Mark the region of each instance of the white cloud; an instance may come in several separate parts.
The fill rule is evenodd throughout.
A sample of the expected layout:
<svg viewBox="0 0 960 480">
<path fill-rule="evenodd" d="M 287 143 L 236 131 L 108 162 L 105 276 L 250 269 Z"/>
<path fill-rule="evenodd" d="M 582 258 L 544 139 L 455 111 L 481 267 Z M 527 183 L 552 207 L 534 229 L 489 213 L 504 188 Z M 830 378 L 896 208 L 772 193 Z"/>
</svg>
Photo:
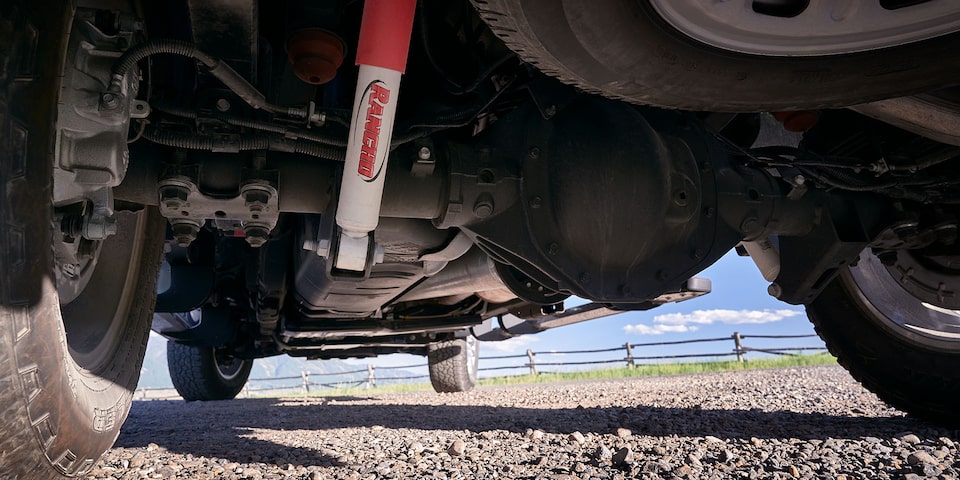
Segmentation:
<svg viewBox="0 0 960 480">
<path fill-rule="evenodd" d="M 624 332 L 628 334 L 651 335 L 659 335 L 665 333 L 682 333 L 693 332 L 699 329 L 698 325 L 709 325 L 714 323 L 731 325 L 746 324 L 759 324 L 775 322 L 788 318 L 803 314 L 803 311 L 786 309 L 770 310 L 739 310 L 716 309 L 712 310 L 697 310 L 690 313 L 675 313 L 658 315 L 653 318 L 653 325 L 638 324 L 624 326 Z"/>
<path fill-rule="evenodd" d="M 675 325 L 670 325 L 660 324 L 651 326 L 640 324 L 636 324 L 634 325 L 628 325 L 624 326 L 624 332 L 628 334 L 651 335 L 659 335 L 665 333 L 681 333 L 694 332 L 698 330 L 699 326 Z"/>
<path fill-rule="evenodd" d="M 531 335 L 525 335 L 523 336 L 514 337 L 504 341 L 494 342 L 481 342 L 481 348 L 485 350 L 501 353 L 511 353 L 525 351 L 531 343 L 535 343 L 541 340 L 539 338 Z"/>
<path fill-rule="evenodd" d="M 803 311 L 785 309 L 771 310 L 737 310 L 716 309 L 712 310 L 697 310 L 687 314 L 674 313 L 655 316 L 653 322 L 657 324 L 670 325 L 685 325 L 692 324 L 707 325 L 717 323 L 734 325 L 739 324 L 758 324 L 776 322 L 794 316 L 801 315 Z"/>
</svg>

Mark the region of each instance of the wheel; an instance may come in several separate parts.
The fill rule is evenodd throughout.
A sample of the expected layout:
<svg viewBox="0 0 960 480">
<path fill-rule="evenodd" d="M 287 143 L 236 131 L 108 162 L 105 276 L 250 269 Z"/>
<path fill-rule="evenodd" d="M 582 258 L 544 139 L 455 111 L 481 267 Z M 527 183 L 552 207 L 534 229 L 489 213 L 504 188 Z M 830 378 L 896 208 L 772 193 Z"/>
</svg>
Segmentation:
<svg viewBox="0 0 960 480">
<path fill-rule="evenodd" d="M 808 316 L 830 351 L 847 370 L 867 388 L 891 405 L 913 415 L 952 426 L 960 426 L 960 411 L 957 407 L 957 400 L 960 396 L 960 313 L 932 305 L 917 298 L 901 285 L 887 267 L 873 254 L 864 251 L 857 265 L 840 274 L 807 309 Z"/>
<path fill-rule="evenodd" d="M 249 377 L 254 360 L 244 360 L 227 355 L 223 351 L 210 347 L 198 347 L 180 344 L 172 341 L 167 341 L 167 362 L 172 384 L 185 401 L 229 400 L 235 398 L 243 388 Z"/>
<path fill-rule="evenodd" d="M 61 73 L 72 19 L 71 2 L 50 1 L 12 2 L 0 2 L 0 220 L 0 403 L 4 409 L 0 427 L 0 478 L 51 478 L 59 476 L 81 476 L 94 466 L 101 454 L 113 444 L 126 417 L 139 376 L 149 330 L 164 231 L 162 218 L 152 209 L 116 214 L 117 233 L 103 240 L 67 239 L 53 221 L 57 216 L 52 205 L 54 158 Z"/>
<path fill-rule="evenodd" d="M 476 385 L 478 374 L 479 344 L 474 336 L 465 337 L 431 344 L 428 348 L 428 367 L 431 383 L 435 391 L 439 393 L 450 392 L 465 392 L 470 390 Z"/>
<path fill-rule="evenodd" d="M 632 102 L 674 108 L 711 111 L 771 111 L 844 106 L 927 91 L 952 83 L 960 60 L 957 33 L 960 28 L 960 3 L 947 1 L 905 2 L 917 4 L 887 10 L 881 0 L 855 0 L 847 2 L 808 2 L 801 0 L 761 0 L 729 2 L 694 0 L 601 0 L 596 2 L 535 0 L 472 0 L 483 19 L 508 46 L 544 72 L 589 91 Z"/>
</svg>

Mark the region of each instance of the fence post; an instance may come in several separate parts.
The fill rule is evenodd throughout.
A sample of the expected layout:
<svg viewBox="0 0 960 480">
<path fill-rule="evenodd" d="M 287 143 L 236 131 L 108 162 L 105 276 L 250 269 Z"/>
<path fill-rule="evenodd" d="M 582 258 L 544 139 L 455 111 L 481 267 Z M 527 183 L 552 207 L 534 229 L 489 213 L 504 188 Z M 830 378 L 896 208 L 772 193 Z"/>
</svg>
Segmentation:
<svg viewBox="0 0 960 480">
<path fill-rule="evenodd" d="M 528 364 L 530 371 L 530 375 L 534 375 L 534 376 L 538 375 L 538 371 L 537 371 L 534 359 L 534 353 L 531 349 L 527 349 L 526 353 L 527 353 L 529 364 Z"/>
<path fill-rule="evenodd" d="M 367 369 L 368 376 L 367 377 L 367 388 L 369 388 L 376 385 L 375 370 L 375 366 L 372 364 L 368 364 Z"/>
<path fill-rule="evenodd" d="M 243 391 L 243 398 L 250 398 L 249 389 L 249 380 L 248 382 L 244 384 Z"/>
<path fill-rule="evenodd" d="M 309 373 L 305 371 L 301 371 L 302 385 L 302 392 L 305 396 L 309 391 Z"/>
<path fill-rule="evenodd" d="M 635 365 L 634 359 L 632 353 L 632 345 L 628 342 L 623 345 L 626 350 L 626 354 L 627 354 L 626 358 L 627 366 L 632 369 Z"/>
<path fill-rule="evenodd" d="M 744 362 L 742 344 L 741 342 L 742 338 L 739 332 L 734 332 L 732 337 L 735 343 L 735 351 L 737 358 L 737 362 Z"/>
</svg>

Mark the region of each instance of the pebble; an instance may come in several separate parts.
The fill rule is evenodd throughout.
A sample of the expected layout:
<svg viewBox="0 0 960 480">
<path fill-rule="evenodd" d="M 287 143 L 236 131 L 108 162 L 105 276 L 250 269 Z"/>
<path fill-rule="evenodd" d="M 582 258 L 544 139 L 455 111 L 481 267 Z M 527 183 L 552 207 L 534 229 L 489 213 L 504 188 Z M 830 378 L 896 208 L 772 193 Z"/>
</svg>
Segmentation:
<svg viewBox="0 0 960 480">
<path fill-rule="evenodd" d="M 625 447 L 618 450 L 613 456 L 611 460 L 614 465 L 618 465 L 631 464 L 634 462 L 634 454 L 629 448 Z"/>
<path fill-rule="evenodd" d="M 464 441 L 457 439 L 451 445 L 448 449 L 447 452 L 449 455 L 458 457 L 464 455 L 466 447 Z"/>
<path fill-rule="evenodd" d="M 924 451 L 917 451 L 909 454 L 907 458 L 907 462 L 911 465 L 927 464 L 930 465 L 937 465 L 938 461 L 928 453 Z"/>
<path fill-rule="evenodd" d="M 908 444 L 919 444 L 921 441 L 919 437 L 917 435 L 913 434 L 909 434 L 905 435 L 900 438 L 901 442 Z"/>
<path fill-rule="evenodd" d="M 594 459 L 599 461 L 612 459 L 613 454 L 609 448 L 604 445 L 600 445 L 594 452 Z"/>
<path fill-rule="evenodd" d="M 622 480 L 633 478 L 728 479 L 766 479 L 823 478 L 832 480 L 914 478 L 959 479 L 958 432 L 912 419 L 880 402 L 838 367 L 827 366 L 574 383 L 481 388 L 467 394 L 411 393 L 277 399 L 253 398 L 222 402 L 136 401 L 115 447 L 92 469 L 86 480 L 133 480 L 159 478 L 178 480 L 351 480 L 421 478 L 439 480 L 464 480 L 485 478 Z"/>
</svg>

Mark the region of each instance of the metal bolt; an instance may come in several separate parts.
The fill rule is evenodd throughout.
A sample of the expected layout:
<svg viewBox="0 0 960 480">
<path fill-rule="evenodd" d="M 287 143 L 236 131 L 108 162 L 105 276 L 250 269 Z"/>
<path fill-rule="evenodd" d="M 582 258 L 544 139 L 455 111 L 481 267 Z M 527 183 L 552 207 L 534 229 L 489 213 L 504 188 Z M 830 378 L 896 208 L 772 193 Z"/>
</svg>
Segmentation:
<svg viewBox="0 0 960 480">
<path fill-rule="evenodd" d="M 473 210 L 475 216 L 482 219 L 491 215 L 495 211 L 493 197 L 488 193 L 482 193 L 477 199 L 474 205 Z"/>
<path fill-rule="evenodd" d="M 418 154 L 418 158 L 425 161 L 430 159 L 432 155 L 432 153 L 429 147 L 424 146 L 419 149 Z"/>
<path fill-rule="evenodd" d="M 106 110 L 114 110 L 120 107 L 120 96 L 114 93 L 110 92 L 106 92 L 101 95 L 101 109 Z"/>
<path fill-rule="evenodd" d="M 162 206 L 171 211 L 180 210 L 188 200 L 189 192 L 188 188 L 178 185 L 169 185 L 160 188 L 160 201 Z"/>
<path fill-rule="evenodd" d="M 174 240 L 179 247 L 188 247 L 197 237 L 199 230 L 199 226 L 186 222 L 172 223 L 172 229 Z"/>
<path fill-rule="evenodd" d="M 529 203 L 530 207 L 536 209 L 541 207 L 542 205 L 542 201 L 541 197 L 537 196 L 535 196 L 530 199 Z"/>
<path fill-rule="evenodd" d="M 231 106 L 230 102 L 224 98 L 220 98 L 215 102 L 215 106 L 218 111 L 222 112 L 226 112 L 230 110 Z"/>
<path fill-rule="evenodd" d="M 93 213 L 84 218 L 82 237 L 91 240 L 102 240 L 117 233 L 117 226 L 116 219 L 112 217 L 97 213 Z"/>
<path fill-rule="evenodd" d="M 269 238 L 269 230 L 263 226 L 257 225 L 248 225 L 244 227 L 244 231 L 247 243 L 252 247 L 258 248 L 265 244 Z"/>
<path fill-rule="evenodd" d="M 548 247 L 548 254 L 551 255 L 556 255 L 560 250 L 560 246 L 556 243 L 551 243 Z"/>
<path fill-rule="evenodd" d="M 270 193 L 264 190 L 256 189 L 249 189 L 244 194 L 245 207 L 252 213 L 261 213 L 266 210 L 271 197 Z"/>
<path fill-rule="evenodd" d="M 541 151 L 539 147 L 531 147 L 528 151 L 528 157 L 532 159 L 536 159 L 540 157 Z"/>
<path fill-rule="evenodd" d="M 558 109 L 556 105 L 550 105 L 545 108 L 544 113 L 547 118 L 553 117 L 557 113 Z"/>
</svg>

